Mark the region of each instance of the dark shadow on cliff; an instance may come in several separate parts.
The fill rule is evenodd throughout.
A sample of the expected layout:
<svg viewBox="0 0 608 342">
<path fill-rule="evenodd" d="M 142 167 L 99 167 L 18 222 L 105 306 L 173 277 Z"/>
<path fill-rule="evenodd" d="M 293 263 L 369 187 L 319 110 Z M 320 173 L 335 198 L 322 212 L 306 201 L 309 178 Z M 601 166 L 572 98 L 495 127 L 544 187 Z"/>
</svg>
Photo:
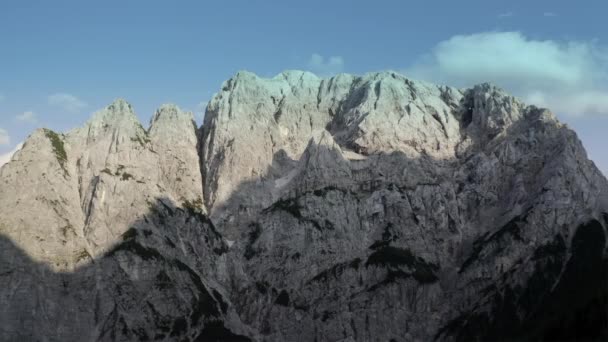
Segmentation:
<svg viewBox="0 0 608 342">
<path fill-rule="evenodd" d="M 438 186 L 445 182 L 454 182 L 460 194 L 468 185 L 484 182 L 473 174 L 457 180 L 448 170 L 451 164 L 457 162 L 475 164 L 480 157 L 472 150 L 463 154 L 467 160 L 436 160 L 427 155 L 413 159 L 400 152 L 366 155 L 367 161 L 350 161 L 354 164 L 368 163 L 368 167 L 354 168 L 351 179 L 306 184 L 307 190 L 283 191 L 276 202 L 269 193 L 255 204 L 246 195 L 260 188 L 259 180 L 242 183 L 224 206 L 236 210 L 234 223 L 242 229 L 240 238 L 243 248 L 230 250 L 213 223 L 203 214 L 198 203 L 176 203 L 164 198 L 157 199 L 110 250 L 70 272 L 55 272 L 42 263 L 34 262 L 8 238 L 0 236 L 0 285 L 4 288 L 0 318 L 4 322 L 0 337 L 7 340 L 93 340 L 112 341 L 137 340 L 247 341 L 255 337 L 232 326 L 240 314 L 230 303 L 238 300 L 239 293 L 224 293 L 216 278 L 218 261 L 228 255 L 238 261 L 256 262 L 263 251 L 255 245 L 266 227 L 256 224 L 258 216 L 280 212 L 306 222 L 321 235 L 331 234 L 332 224 L 328 221 L 315 221 L 304 214 L 299 199 L 311 195 L 321 198 L 332 191 L 363 199 L 380 190 L 405 193 L 421 186 Z M 577 230 L 568 255 L 568 241 L 558 234 L 553 242 L 535 249 L 531 260 L 521 262 L 535 262 L 535 272 L 528 278 L 523 268 L 503 272 L 500 282 L 471 301 L 470 312 L 463 313 L 445 326 L 438 338 L 465 340 L 512 339 L 602 339 L 607 337 L 608 271 L 604 254 L 605 236 L 599 221 L 591 221 Z M 384 268 L 387 282 L 366 289 L 371 291 L 407 279 L 423 284 L 436 284 L 442 265 L 427 261 L 410 251 L 394 245 L 396 232 L 393 226 L 373 227 L 378 230 L 378 242 L 365 247 L 367 254 L 345 263 L 337 263 L 313 276 L 310 281 L 326 285 L 349 270 L 363 272 L 368 267 Z M 504 222 L 483 226 L 486 230 L 470 248 L 462 248 L 462 254 L 453 262 L 466 274 L 467 268 L 509 243 L 524 246 L 519 230 L 526 224 L 524 211 L 520 217 L 504 217 Z M 315 304 L 296 298 L 283 288 L 274 288 L 252 277 L 250 285 L 263 296 L 272 297 L 271 305 L 306 311 Z M 261 178 L 269 185 L 296 164 L 279 151 L 271 166 Z M 324 312 L 316 318 L 322 322 L 331 322 L 332 312 Z M 508 281 L 518 277 L 526 280 L 520 287 L 511 287 Z M 462 122 L 470 124 L 472 113 L 464 112 Z M 483 203 L 473 203 L 473 209 L 502 209 L 485 207 Z M 545 165 L 534 165 L 541 178 Z M 455 231 L 468 228 L 451 222 Z M 481 313 L 479 309 L 491 308 L 489 313 Z M 263 325 L 261 333 L 273 327 Z M 532 203 L 520 203 L 526 209 Z M 229 284 L 228 291 L 238 287 Z M 89 258 L 85 253 L 76 257 Z M 475 141 L 472 148 L 480 148 Z"/>
<path fill-rule="evenodd" d="M 472 312 L 464 313 L 451 321 L 438 333 L 437 338 L 452 338 L 457 341 L 485 340 L 502 341 L 608 341 L 608 257 L 606 257 L 606 239 L 604 226 L 608 226 L 608 221 L 604 214 L 604 224 L 597 220 L 592 220 L 576 229 L 569 251 L 561 235 L 556 235 L 554 240 L 537 248 L 529 261 L 535 264 L 533 272 L 525 284 L 492 285 L 481 294 L 490 310 L 486 312 Z M 502 278 L 513 277 L 509 271 Z"/>
<path fill-rule="evenodd" d="M 259 178 L 251 181 L 247 181 L 240 183 L 225 202 L 216 204 L 213 209 L 210 216 L 214 223 L 221 229 L 221 233 L 231 240 L 238 239 L 240 233 L 238 228 L 247 224 L 251 221 L 255 219 L 256 215 L 264 208 L 272 204 L 273 200 L 273 196 L 268 190 L 274 186 L 276 180 L 287 175 L 289 171 L 293 170 L 297 165 L 297 161 L 290 158 L 284 150 L 280 150 L 274 154 L 272 163 Z"/>
<path fill-rule="evenodd" d="M 245 332 L 233 325 L 239 320 L 226 295 L 214 279 L 216 260 L 226 253 L 227 247 L 213 225 L 196 205 L 188 202 L 178 205 L 165 198 L 160 198 L 122 235 L 111 249 L 92 260 L 85 250 L 75 258 L 88 260 L 71 272 L 55 272 L 43 263 L 34 261 L 8 238 L 0 235 L 0 284 L 3 288 L 2 308 L 0 312 L 0 319 L 3 323 L 0 340 L 45 340 L 78 341 L 82 340 L 119 341 L 185 340 L 194 341 L 250 341 Z"/>
<path fill-rule="evenodd" d="M 545 182 L 561 170 L 557 167 L 572 142 L 576 144 L 576 135 L 570 131 L 567 141 L 551 141 L 547 143 L 553 156 L 547 160 L 524 160 L 508 167 L 524 167 L 531 180 L 525 185 L 529 198 L 521 199 L 511 192 L 514 179 L 503 179 L 505 189 L 495 189 L 497 196 L 504 200 L 499 203 L 482 203 L 478 194 L 473 193 L 468 212 L 462 213 L 469 222 L 479 222 L 479 227 L 461 227 L 458 222 L 450 222 L 454 229 L 465 231 L 465 239 L 459 255 L 452 261 L 461 277 L 476 277 L 470 271 L 484 262 L 503 256 L 503 251 L 510 245 L 527 250 L 533 260 L 516 260 L 515 267 L 495 272 L 496 279 L 485 280 L 490 285 L 474 296 L 468 293 L 464 310 L 455 309 L 452 313 L 456 318 L 442 329 L 437 338 L 459 338 L 463 340 L 480 340 L 504 338 L 519 339 L 527 338 L 553 340 L 557 337 L 569 340 L 576 338 L 601 339 L 606 336 L 607 316 L 592 312 L 606 312 L 604 284 L 606 275 L 604 258 L 600 253 L 588 260 L 594 266 L 575 276 L 568 253 L 569 245 L 567 229 L 547 238 L 555 240 L 556 247 L 548 243 L 533 248 L 523 229 L 536 229 L 528 224 L 527 216 L 545 190 Z M 265 260 L 269 252 L 258 247 L 260 238 L 266 228 L 258 223 L 260 217 L 280 211 L 297 221 L 309 223 L 312 228 L 330 234 L 331 225 L 321 220 L 313 220 L 305 214 L 300 200 L 311 194 L 323 194 L 336 191 L 353 192 L 363 198 L 379 190 L 406 192 L 421 186 L 438 186 L 445 182 L 451 182 L 457 187 L 456 194 L 460 195 L 487 181 L 481 177 L 488 176 L 500 179 L 504 176 L 499 172 L 487 175 L 475 173 L 477 165 L 494 156 L 483 153 L 489 145 L 497 146 L 505 138 L 482 134 L 470 136 L 474 139 L 470 147 L 459 153 L 458 159 L 439 161 L 423 153 L 421 158 L 412 159 L 399 152 L 369 155 L 364 149 L 352 144 L 342 146 L 364 155 L 369 159 L 383 160 L 387 166 L 394 165 L 402 168 L 377 168 L 373 162 L 367 169 L 355 171 L 350 183 L 339 180 L 309 185 L 308 193 L 284 192 L 272 200 L 269 192 L 259 201 L 252 203 L 242 195 L 255 191 L 269 191 L 266 187 L 278 179 L 276 170 L 283 165 L 295 165 L 296 161 L 284 162 L 283 154 L 277 154 L 267 172 L 257 180 L 240 184 L 230 199 L 220 206 L 220 210 L 233 209 L 221 225 L 241 227 L 239 240 L 243 242 L 243 257 L 253 260 Z M 312 278 L 322 281 L 358 267 L 372 256 L 385 259 L 389 269 L 385 283 L 394 283 L 413 275 L 409 273 L 390 272 L 391 263 L 415 264 L 419 257 L 404 249 L 390 245 L 394 227 L 375 227 L 381 237 L 386 230 L 388 238 L 377 240 L 376 249 L 358 259 L 338 263 Z M 559 132 L 568 129 L 544 122 L 542 109 L 530 107 L 524 118 L 507 129 L 506 136 L 534 129 L 541 133 L 552 130 Z M 254 277 L 252 285 L 264 296 L 271 297 L 270 302 L 300 308 L 310 307 L 311 303 L 294 303 L 294 295 L 284 288 L 277 288 Z M 460 118 L 463 131 L 475 122 L 472 99 L 470 94 L 462 98 Z M 420 263 L 419 280 L 432 279 L 437 276 L 433 263 Z M 599 285 L 593 289 L 566 285 L 568 277 L 590 278 L 591 283 Z M 444 164 L 447 171 L 453 163 L 460 163 L 465 173 L 461 179 L 435 166 Z M 534 155 L 533 146 L 522 140 L 513 144 L 523 156 Z M 561 303 L 581 302 L 578 311 L 571 313 L 566 304 L 548 306 L 547 297 Z M 589 213 L 580 213 L 588 216 L 589 223 L 573 230 L 583 232 L 576 236 L 584 236 L 591 225 L 597 227 Z M 462 282 L 449 290 L 466 294 L 468 284 Z M 523 267 L 523 263 L 535 263 L 533 274 Z M 560 324 L 550 320 L 544 312 L 549 309 Z M 467 319 L 469 315 L 483 315 L 481 320 Z M 587 322 L 586 333 L 577 333 L 578 329 L 586 326 L 580 322 Z M 513 213 L 507 210 L 520 206 L 520 212 Z M 557 255 L 543 256 L 545 249 Z M 518 279 L 523 280 L 522 284 L 512 286 Z M 600 240 L 598 236 L 581 239 Z M 301 254 L 297 253 L 290 258 L 300 258 Z M 292 229 L 288 224 L 281 229 Z M 402 165 L 407 169 L 405 178 Z M 571 246 L 575 250 L 576 238 Z M 481 212 L 491 213 L 484 217 Z"/>
<path fill-rule="evenodd" d="M 473 200 L 467 219 L 480 222 L 481 227 L 470 230 L 471 246 L 461 246 L 462 252 L 451 265 L 438 265 L 396 245 L 395 225 L 373 227 L 380 237 L 366 253 L 352 260 L 341 261 L 313 276 L 307 284 L 313 283 L 322 290 L 332 286 L 332 280 L 347 274 L 363 274 L 370 264 L 386 269 L 386 278 L 365 291 L 375 291 L 390 284 L 401 284 L 408 279 L 414 279 L 422 286 L 436 283 L 444 266 L 458 266 L 459 274 L 471 277 L 470 268 L 500 255 L 507 245 L 512 245 L 529 251 L 530 260 L 518 260 L 514 267 L 496 272 L 497 279 L 486 281 L 490 286 L 473 296 L 464 294 L 468 285 L 461 280 L 457 286 L 445 288 L 470 303 L 463 311 L 453 308 L 454 319 L 445 322 L 437 338 L 463 340 L 579 340 L 598 341 L 608 339 L 608 260 L 604 255 L 605 244 L 604 229 L 608 224 L 588 217 L 589 222 L 573 230 L 577 233 L 571 243 L 560 233 L 552 237 L 555 241 L 532 248 L 523 229 L 532 229 L 527 220 L 527 216 L 544 190 L 544 182 L 554 170 L 544 162 L 525 165 L 530 173 L 539 179 L 529 189 L 531 196 L 523 201 L 514 197 L 511 204 L 521 206 L 521 213 L 514 217 L 504 215 L 506 208 Z M 332 192 L 340 192 L 363 200 L 379 190 L 407 193 L 421 186 L 439 187 L 446 182 L 453 182 L 459 195 L 469 187 L 487 181 L 472 173 L 456 179 L 449 171 L 454 162 L 474 166 L 485 157 L 476 153 L 484 148 L 475 141 L 470 150 L 463 153 L 463 160 L 437 160 L 423 153 L 421 157 L 413 159 L 400 152 L 365 155 L 368 160 L 350 160 L 352 164 L 370 164 L 365 168 L 354 167 L 352 179 L 332 179 L 309 183 L 304 191 L 286 189 L 271 201 L 269 192 L 264 202 L 252 203 L 241 196 L 252 191 L 267 191 L 269 186 L 298 162 L 285 159 L 285 152 L 279 151 L 263 178 L 265 183 L 257 180 L 240 184 L 222 209 L 243 208 L 248 210 L 232 212 L 229 221 L 240 228 L 240 249 L 233 250 L 252 263 L 258 260 L 268 260 L 269 251 L 259 246 L 259 241 L 266 228 L 259 223 L 261 218 L 281 212 L 299 222 L 304 222 L 321 234 L 332 234 L 332 223 L 326 220 L 315 220 L 305 213 L 304 203 L 307 196 L 321 197 Z M 307 285 L 295 291 L 268 283 L 261 275 L 252 274 L 250 288 L 233 288 L 233 300 L 240 309 L 246 310 L 247 304 L 243 299 L 252 291 L 269 303 L 264 313 L 254 312 L 248 314 L 256 319 L 281 306 L 305 313 L 313 309 L 315 304 L 298 295 Z M 492 224 L 475 215 L 484 210 L 495 212 L 498 219 Z M 317 315 L 319 321 L 329 323 L 336 312 L 325 311 Z M 273 328 L 266 318 L 259 327 L 263 335 L 270 334 Z M 300 252 L 286 257 L 285 263 L 293 263 L 303 257 Z M 469 228 L 450 221 L 455 232 Z M 534 271 L 531 275 L 522 263 L 532 263 Z M 509 131 L 521 130 L 523 122 L 515 125 Z M 505 187 L 499 195 L 508 196 L 510 189 Z M 330 153 L 322 146 L 317 146 L 319 153 Z M 562 154 L 564 146 L 558 146 L 555 156 Z M 287 223 L 279 229 L 294 229 Z M 580 279 L 584 284 L 578 285 L 574 279 Z M 524 152 L 528 146 L 520 146 Z M 523 282 L 514 286 L 518 279 Z M 541 128 L 544 123 L 536 121 Z"/>
</svg>

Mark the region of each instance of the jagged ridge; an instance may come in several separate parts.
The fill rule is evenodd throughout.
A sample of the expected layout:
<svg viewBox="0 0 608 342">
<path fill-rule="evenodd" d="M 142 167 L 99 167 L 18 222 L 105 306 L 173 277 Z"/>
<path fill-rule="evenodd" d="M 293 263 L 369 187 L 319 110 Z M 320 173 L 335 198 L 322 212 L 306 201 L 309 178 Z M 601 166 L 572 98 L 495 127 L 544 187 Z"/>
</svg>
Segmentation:
<svg viewBox="0 0 608 342">
<path fill-rule="evenodd" d="M 545 109 L 527 106 L 489 83 L 462 90 L 415 81 L 390 71 L 357 76 L 343 74 L 325 80 L 307 72 L 289 71 L 267 80 L 242 71 L 226 82 L 208 105 L 204 125 L 198 131 L 191 115 L 172 105 L 163 105 L 153 116 L 148 131 L 141 126 L 129 104 L 120 99 L 96 114 L 84 127 L 62 135 L 36 131 L 9 164 L 0 169 L 0 231 L 9 240 L 1 280 L 9 292 L 13 280 L 24 282 L 28 299 L 5 299 L 5 322 L 14 322 L 0 334 L 5 339 L 51 337 L 68 341 L 84 335 L 98 340 L 144 338 L 290 340 L 462 340 L 500 338 L 551 338 L 557 322 L 541 314 L 548 308 L 564 321 L 559 336 L 605 338 L 607 318 L 600 313 L 606 296 L 606 221 L 602 215 L 608 211 L 606 180 L 588 158 L 577 136 Z M 69 324 L 57 310 L 59 301 L 80 312 L 83 302 L 97 302 L 95 312 Z M 43 310 L 56 314 L 54 321 L 30 313 L 42 295 L 32 289 L 36 283 L 50 284 Z M 577 317 L 597 317 L 582 323 L 572 318 L 563 290 L 578 300 Z M 124 282 L 96 286 L 86 280 L 91 273 Z M 37 261 L 52 268 L 27 276 L 13 270 L 30 268 Z M 601 284 L 597 287 L 573 286 L 576 277 Z M 133 300 L 153 292 L 151 304 L 133 305 Z M 54 291 L 64 274 L 70 274 L 64 293 Z M 70 295 L 73 289 L 85 289 L 84 294 Z M 570 335 L 584 327 L 585 334 Z"/>
</svg>

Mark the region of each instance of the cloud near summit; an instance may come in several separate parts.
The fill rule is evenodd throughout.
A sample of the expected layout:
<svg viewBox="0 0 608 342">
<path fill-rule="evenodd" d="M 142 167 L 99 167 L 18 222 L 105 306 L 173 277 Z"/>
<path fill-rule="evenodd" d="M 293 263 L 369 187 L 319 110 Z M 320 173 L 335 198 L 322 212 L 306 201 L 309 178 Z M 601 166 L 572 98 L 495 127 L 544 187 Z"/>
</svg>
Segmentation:
<svg viewBox="0 0 608 342">
<path fill-rule="evenodd" d="M 16 119 L 19 121 L 28 123 L 33 124 L 37 123 L 38 121 L 36 114 L 32 111 L 26 111 L 16 116 Z"/>
<path fill-rule="evenodd" d="M 87 107 L 87 103 L 86 103 L 75 96 L 71 94 L 63 93 L 56 93 L 48 96 L 47 100 L 50 105 L 58 107 L 68 112 L 77 113 L 86 107 Z"/>
<path fill-rule="evenodd" d="M 601 46 L 596 42 L 541 40 L 531 39 L 518 32 L 486 32 L 467 35 L 457 35 L 439 43 L 426 55 L 422 57 L 412 66 L 404 71 L 408 76 L 458 86 L 470 86 L 477 83 L 490 82 L 502 87 L 522 97 L 531 104 L 548 107 L 558 113 L 573 116 L 596 113 L 608 115 L 608 48 Z"/>
<path fill-rule="evenodd" d="M 2 145 L 6 145 L 10 144 L 10 137 L 8 133 L 5 129 L 0 128 L 0 146 Z"/>
<path fill-rule="evenodd" d="M 320 76 L 328 76 L 336 74 L 342 72 L 344 67 L 344 59 L 340 56 L 331 56 L 326 58 L 316 53 L 312 54 L 308 62 L 308 67 L 312 72 L 317 74 Z"/>
</svg>

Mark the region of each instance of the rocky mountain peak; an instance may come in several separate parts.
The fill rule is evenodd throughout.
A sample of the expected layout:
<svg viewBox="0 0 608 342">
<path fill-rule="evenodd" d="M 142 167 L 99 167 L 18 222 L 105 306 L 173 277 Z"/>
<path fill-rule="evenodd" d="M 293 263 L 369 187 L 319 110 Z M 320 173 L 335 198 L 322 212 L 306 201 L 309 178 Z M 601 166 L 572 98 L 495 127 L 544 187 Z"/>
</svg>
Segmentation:
<svg viewBox="0 0 608 342">
<path fill-rule="evenodd" d="M 95 124 L 99 123 L 104 124 L 114 124 L 132 121 L 133 122 L 138 122 L 137 117 L 130 103 L 128 103 L 125 99 L 120 98 L 115 100 L 110 104 L 101 110 L 94 114 L 90 121 L 91 124 Z"/>
<path fill-rule="evenodd" d="M 287 70 L 275 76 L 273 79 L 282 79 L 286 81 L 291 85 L 295 87 L 303 88 L 308 84 L 315 84 L 319 82 L 320 78 L 311 72 L 299 70 Z"/>
<path fill-rule="evenodd" d="M 298 173 L 296 177 L 298 183 L 291 185 L 298 191 L 309 190 L 321 187 L 335 185 L 350 179 L 352 175 L 350 166 L 344 155 L 342 150 L 327 130 L 315 132 L 299 160 L 297 167 Z"/>
<path fill-rule="evenodd" d="M 185 112 L 180 109 L 177 105 L 173 104 L 162 104 L 155 112 L 151 120 L 151 125 L 159 121 L 165 121 L 176 120 L 184 118 L 189 119 L 193 119 L 193 114 L 190 112 Z"/>
<path fill-rule="evenodd" d="M 465 104 L 468 116 L 463 118 L 463 124 L 468 126 L 469 120 L 481 130 L 480 134 L 485 134 L 488 136 L 494 136 L 514 123 L 522 118 L 525 105 L 514 97 L 508 94 L 503 90 L 491 84 L 485 83 L 473 87 L 465 97 Z"/>
<path fill-rule="evenodd" d="M 95 114 L 85 127 L 63 134 L 45 130 L 36 131 L 8 165 L 0 169 L 0 316 L 0 340 L 135 340 L 318 341 L 537 340 L 574 337 L 606 341 L 608 264 L 606 256 L 608 220 L 608 182 L 588 158 L 579 139 L 548 110 L 527 105 L 494 85 L 482 84 L 467 89 L 439 86 L 387 72 L 321 78 L 303 71 L 286 71 L 270 79 L 241 71 L 225 83 L 209 102 L 203 127 L 197 131 L 192 114 L 174 105 L 162 105 L 155 113 L 146 132 L 128 103 L 120 99 Z M 586 323 L 580 317 L 595 317 Z"/>
<path fill-rule="evenodd" d="M 110 112 L 117 113 L 129 113 L 134 114 L 133 108 L 132 108 L 131 104 L 126 101 L 125 99 L 121 98 L 116 98 L 111 104 L 107 106 L 107 110 Z"/>
<path fill-rule="evenodd" d="M 115 138 L 121 136 L 125 139 L 143 135 L 145 132 L 134 111 L 131 105 L 123 99 L 119 98 L 104 108 L 94 113 L 90 120 L 86 123 L 85 128 L 79 130 L 81 135 L 87 135 L 90 141 L 97 139 L 101 136 L 111 135 Z"/>
<path fill-rule="evenodd" d="M 197 129 L 193 113 L 182 111 L 177 105 L 171 104 L 162 104 L 156 111 L 150 122 L 149 132 L 151 136 L 164 135 L 164 139 L 176 140 L 178 141 L 183 138 L 182 136 L 184 133 L 189 141 L 193 138 L 193 134 Z"/>
</svg>

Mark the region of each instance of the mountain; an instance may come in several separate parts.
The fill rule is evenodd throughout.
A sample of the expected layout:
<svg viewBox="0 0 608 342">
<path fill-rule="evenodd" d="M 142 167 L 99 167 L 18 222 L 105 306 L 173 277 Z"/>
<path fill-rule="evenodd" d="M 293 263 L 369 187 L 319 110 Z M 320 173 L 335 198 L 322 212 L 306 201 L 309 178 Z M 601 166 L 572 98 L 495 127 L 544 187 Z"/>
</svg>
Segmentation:
<svg viewBox="0 0 608 342">
<path fill-rule="evenodd" d="M 204 125 L 197 129 L 192 115 L 171 104 L 160 106 L 146 130 L 138 121 L 130 104 L 120 99 L 95 114 L 84 127 L 62 134 L 44 129 L 34 132 L 0 173 L 0 340 L 123 341 L 137 340 L 258 341 L 567 340 L 605 340 L 608 336 L 608 182 L 587 156 L 578 136 L 546 109 L 528 106 L 489 83 L 462 90 L 418 81 L 390 72 L 320 78 L 308 72 L 288 71 L 268 80 L 243 71 L 224 83 L 207 106 Z"/>
</svg>

